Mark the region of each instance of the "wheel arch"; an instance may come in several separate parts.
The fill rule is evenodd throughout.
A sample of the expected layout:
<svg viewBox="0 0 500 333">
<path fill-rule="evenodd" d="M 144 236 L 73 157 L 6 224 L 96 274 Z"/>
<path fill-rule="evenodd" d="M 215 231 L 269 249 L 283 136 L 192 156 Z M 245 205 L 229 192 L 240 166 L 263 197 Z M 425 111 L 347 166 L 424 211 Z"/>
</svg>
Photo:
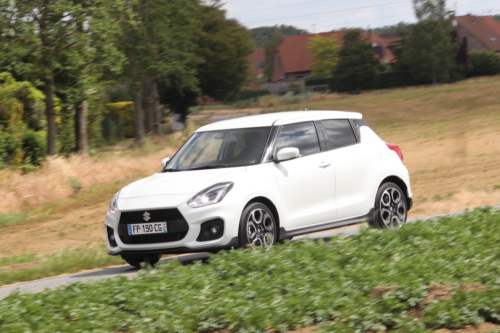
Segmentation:
<svg viewBox="0 0 500 333">
<path fill-rule="evenodd" d="M 404 191 L 407 203 L 407 210 L 409 211 L 412 207 L 413 201 L 412 203 L 412 198 L 410 198 L 408 191 L 408 187 L 406 183 L 400 178 L 397 176 L 392 175 L 387 177 L 383 179 L 379 186 L 380 187 L 381 186 L 385 183 L 391 182 L 396 184 L 397 185 Z"/>
<path fill-rule="evenodd" d="M 243 210 L 251 204 L 256 202 L 261 203 L 267 206 L 272 212 L 276 220 L 277 225 L 277 229 L 280 230 L 280 217 L 277 209 L 275 205 L 271 200 L 267 198 L 262 196 L 257 196 L 259 197 L 255 197 L 249 201 L 247 203 L 244 207 Z"/>
</svg>

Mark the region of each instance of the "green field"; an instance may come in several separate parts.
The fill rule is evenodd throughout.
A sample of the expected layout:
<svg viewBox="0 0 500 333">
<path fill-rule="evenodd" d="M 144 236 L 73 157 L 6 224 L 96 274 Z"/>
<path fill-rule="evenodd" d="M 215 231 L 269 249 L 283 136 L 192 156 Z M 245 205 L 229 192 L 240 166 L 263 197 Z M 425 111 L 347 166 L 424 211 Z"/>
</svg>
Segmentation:
<svg viewBox="0 0 500 333">
<path fill-rule="evenodd" d="M 178 263 L 159 265 L 157 269 L 145 271 L 132 280 L 120 277 L 92 284 L 75 283 L 59 289 L 33 294 L 13 294 L 0 302 L 0 332 L 202 332 L 225 328 L 235 332 L 255 332 L 284 331 L 319 323 L 318 332 L 425 332 L 429 329 L 454 328 L 486 322 L 500 323 L 500 255 L 498 251 L 500 240 L 500 211 L 482 207 L 461 216 L 409 224 L 396 231 L 364 229 L 358 237 L 338 236 L 327 242 L 304 241 L 290 242 L 268 249 L 232 251 L 211 257 L 209 264 L 196 263 L 185 267 Z M 428 299 L 435 288 L 441 290 L 432 303 Z"/>
</svg>

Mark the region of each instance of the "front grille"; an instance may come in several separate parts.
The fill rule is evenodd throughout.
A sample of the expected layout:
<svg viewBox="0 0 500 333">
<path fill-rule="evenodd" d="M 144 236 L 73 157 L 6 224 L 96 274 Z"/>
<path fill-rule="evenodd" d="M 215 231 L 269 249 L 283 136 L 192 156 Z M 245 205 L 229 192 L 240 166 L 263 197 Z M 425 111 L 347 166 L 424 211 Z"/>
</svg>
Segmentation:
<svg viewBox="0 0 500 333">
<path fill-rule="evenodd" d="M 150 210 L 134 211 L 122 212 L 120 218 L 120 224 L 133 224 L 142 223 L 159 222 L 179 220 L 184 220 L 182 214 L 176 209 L 161 209 L 159 210 Z M 147 221 L 145 221 L 143 216 L 146 212 L 150 214 L 150 219 Z"/>
<path fill-rule="evenodd" d="M 122 242 L 126 244 L 144 244 L 170 242 L 179 241 L 183 239 L 187 234 L 189 227 L 182 215 L 177 209 L 161 209 L 159 210 L 147 210 L 126 212 L 122 212 L 120 218 L 118 229 L 119 236 Z M 127 225 L 130 224 L 149 223 L 154 222 L 163 222 L 167 221 L 167 228 L 168 232 L 163 234 L 130 235 L 129 236 L 127 230 Z M 145 212 L 149 212 L 149 217 L 148 221 L 143 220 Z"/>
</svg>

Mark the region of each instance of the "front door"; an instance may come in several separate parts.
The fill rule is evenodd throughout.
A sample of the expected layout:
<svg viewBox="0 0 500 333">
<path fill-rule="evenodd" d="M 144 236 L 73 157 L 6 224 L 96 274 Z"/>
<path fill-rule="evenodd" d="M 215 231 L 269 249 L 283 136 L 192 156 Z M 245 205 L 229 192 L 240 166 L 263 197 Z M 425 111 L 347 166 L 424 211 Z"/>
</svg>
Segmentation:
<svg viewBox="0 0 500 333">
<path fill-rule="evenodd" d="M 282 126 L 276 145 L 276 152 L 283 148 L 290 147 L 299 148 L 300 157 L 291 160 L 270 164 L 278 183 L 281 200 L 281 205 L 284 218 L 281 224 L 287 230 L 294 229 L 336 220 L 335 195 L 335 173 L 332 161 L 328 160 L 328 152 L 321 152 L 317 132 L 313 122 L 305 122 Z"/>
</svg>

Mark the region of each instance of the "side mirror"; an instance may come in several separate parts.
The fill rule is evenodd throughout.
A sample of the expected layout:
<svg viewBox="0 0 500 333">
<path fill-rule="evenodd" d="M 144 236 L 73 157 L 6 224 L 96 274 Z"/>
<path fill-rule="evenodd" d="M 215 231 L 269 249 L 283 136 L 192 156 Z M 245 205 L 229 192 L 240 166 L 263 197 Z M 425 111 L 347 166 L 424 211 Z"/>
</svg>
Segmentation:
<svg viewBox="0 0 500 333">
<path fill-rule="evenodd" d="M 294 147 L 288 147 L 280 150 L 277 154 L 277 162 L 285 161 L 288 160 L 296 158 L 299 156 L 299 149 Z"/>
<path fill-rule="evenodd" d="M 169 162 L 171 158 L 169 157 L 162 159 L 161 162 L 162 167 L 164 168 L 168 162 Z"/>
</svg>

